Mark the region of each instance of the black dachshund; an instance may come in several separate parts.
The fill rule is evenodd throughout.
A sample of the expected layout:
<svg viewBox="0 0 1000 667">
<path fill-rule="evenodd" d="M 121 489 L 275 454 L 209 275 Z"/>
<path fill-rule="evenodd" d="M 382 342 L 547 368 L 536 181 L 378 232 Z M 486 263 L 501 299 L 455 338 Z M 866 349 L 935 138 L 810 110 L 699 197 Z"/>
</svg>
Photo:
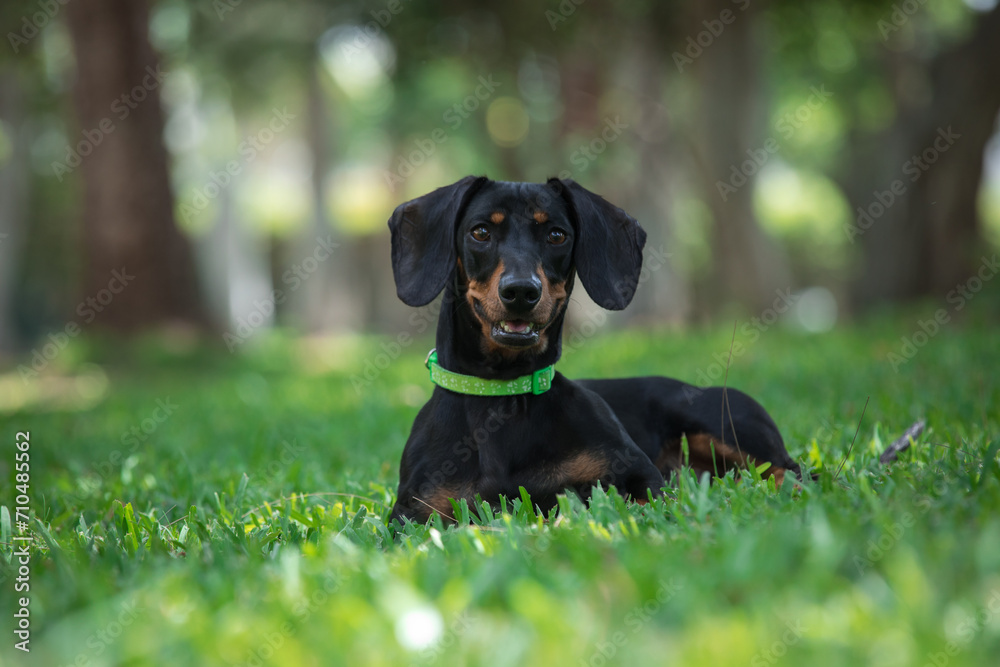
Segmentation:
<svg viewBox="0 0 1000 667">
<path fill-rule="evenodd" d="M 757 402 L 739 391 L 697 387 L 662 377 L 572 382 L 551 368 L 561 353 L 561 334 L 568 301 L 577 273 L 591 298 L 605 309 L 620 310 L 630 303 L 637 286 L 646 234 L 633 217 L 571 180 L 550 179 L 546 184 L 495 182 L 483 177 L 469 177 L 399 206 L 390 219 L 393 270 L 399 298 L 410 306 L 424 306 L 444 290 L 435 350 L 427 361 L 435 388 L 431 399 L 419 412 L 402 455 L 398 493 L 391 519 L 425 521 L 433 512 L 452 519 L 450 500 L 481 498 L 495 505 L 501 495 L 514 498 L 523 486 L 543 512 L 555 506 L 557 494 L 571 489 L 587 498 L 594 485 L 613 486 L 639 502 L 661 492 L 665 475 L 685 464 L 712 474 L 767 461 L 779 484 L 786 470 L 799 474 L 771 417 Z"/>
</svg>

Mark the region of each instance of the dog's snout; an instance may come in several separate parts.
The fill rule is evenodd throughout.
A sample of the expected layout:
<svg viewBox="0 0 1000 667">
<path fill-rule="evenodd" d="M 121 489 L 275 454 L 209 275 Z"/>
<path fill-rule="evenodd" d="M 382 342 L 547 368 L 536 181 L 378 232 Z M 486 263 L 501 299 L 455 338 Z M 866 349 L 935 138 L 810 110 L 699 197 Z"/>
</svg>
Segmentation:
<svg viewBox="0 0 1000 667">
<path fill-rule="evenodd" d="M 502 302 L 508 309 L 515 311 L 526 311 L 535 307 L 541 298 L 542 284 L 537 276 L 520 276 L 508 275 L 501 278 L 499 285 L 499 295 Z"/>
</svg>

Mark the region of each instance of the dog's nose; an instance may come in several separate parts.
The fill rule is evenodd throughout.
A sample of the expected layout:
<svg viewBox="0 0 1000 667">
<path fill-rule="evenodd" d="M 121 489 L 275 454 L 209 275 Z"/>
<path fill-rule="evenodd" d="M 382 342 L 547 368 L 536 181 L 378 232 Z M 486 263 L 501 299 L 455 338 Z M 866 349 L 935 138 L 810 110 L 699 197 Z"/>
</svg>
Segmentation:
<svg viewBox="0 0 1000 667">
<path fill-rule="evenodd" d="M 541 282 L 537 276 L 533 275 L 529 277 L 507 276 L 502 277 L 499 284 L 499 293 L 502 303 L 509 309 L 513 311 L 526 311 L 532 309 L 539 302 L 541 295 Z"/>
</svg>

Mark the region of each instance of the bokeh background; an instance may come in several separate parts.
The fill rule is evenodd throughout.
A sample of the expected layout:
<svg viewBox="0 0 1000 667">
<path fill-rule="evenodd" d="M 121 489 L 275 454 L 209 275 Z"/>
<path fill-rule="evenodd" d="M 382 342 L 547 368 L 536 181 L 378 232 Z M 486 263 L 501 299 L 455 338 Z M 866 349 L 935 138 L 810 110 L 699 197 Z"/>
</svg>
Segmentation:
<svg viewBox="0 0 1000 667">
<path fill-rule="evenodd" d="M 756 0 L 421 2 L 410 0 L 0 0 L 0 620 L 0 666 L 153 665 L 519 665 L 852 665 L 981 667 L 1000 656 L 1000 352 L 995 331 L 1000 320 L 1000 7 L 995 0 Z M 574 179 L 635 215 L 650 235 L 636 300 L 622 313 L 605 313 L 574 291 L 559 369 L 570 378 L 665 374 L 699 385 L 726 383 L 757 398 L 773 416 L 793 457 L 819 476 L 815 483 L 775 485 L 753 472 L 712 482 L 682 471 L 661 498 L 641 507 L 598 488 L 587 507 L 570 493 L 546 521 L 521 496 L 504 509 L 452 506 L 459 523 L 387 527 L 403 444 L 432 387 L 421 363 L 432 343 L 437 307 L 407 308 L 394 295 L 386 221 L 396 205 L 472 173 L 510 180 Z M 20 577 L 30 577 L 31 654 L 13 647 Z M 917 421 L 927 428 L 893 464 L 882 465 L 880 454 Z M 30 432 L 30 469 L 14 442 Z"/>
<path fill-rule="evenodd" d="M 919 299 L 944 299 L 975 276 L 1000 243 L 1000 8 L 992 0 L 607 2 L 600 0 L 420 3 L 416 2 L 40 0 L 2 3 L 0 58 L 0 352 L 8 364 L 77 336 L 167 331 L 179 340 L 197 333 L 233 350 L 277 326 L 308 334 L 401 331 L 412 314 L 394 297 L 385 222 L 396 204 L 472 173 L 507 181 L 569 176 L 633 213 L 648 231 L 647 272 L 635 302 L 613 325 L 696 322 L 761 312 L 781 299 L 795 304 L 784 317 L 792 326 L 822 331 L 849 317 Z M 587 316 L 583 294 L 573 317 Z"/>
</svg>

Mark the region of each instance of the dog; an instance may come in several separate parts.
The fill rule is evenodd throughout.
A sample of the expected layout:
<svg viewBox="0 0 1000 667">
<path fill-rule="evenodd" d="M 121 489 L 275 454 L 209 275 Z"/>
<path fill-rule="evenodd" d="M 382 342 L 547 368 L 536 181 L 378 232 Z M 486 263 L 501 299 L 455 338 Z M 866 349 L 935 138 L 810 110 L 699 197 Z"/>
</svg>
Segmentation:
<svg viewBox="0 0 1000 667">
<path fill-rule="evenodd" d="M 779 485 L 787 471 L 800 475 L 800 468 L 788 454 L 777 426 L 761 405 L 740 391 L 715 387 L 703 389 L 665 377 L 572 381 L 551 369 L 560 356 L 565 311 L 577 276 L 592 299 L 604 309 L 621 310 L 630 303 L 638 284 L 646 233 L 632 216 L 569 179 L 551 179 L 545 184 L 494 181 L 471 176 L 396 207 L 390 219 L 392 266 L 398 297 L 410 307 L 425 306 L 444 291 L 433 350 L 426 361 L 435 387 L 429 401 L 419 411 L 401 456 L 399 489 L 389 520 L 424 522 L 435 513 L 452 521 L 450 500 L 499 502 L 500 496 L 518 497 L 522 486 L 543 513 L 556 506 L 558 494 L 571 490 L 588 499 L 594 486 L 611 487 L 639 503 L 661 494 L 667 477 L 684 465 L 715 475 L 767 462 Z"/>
</svg>

